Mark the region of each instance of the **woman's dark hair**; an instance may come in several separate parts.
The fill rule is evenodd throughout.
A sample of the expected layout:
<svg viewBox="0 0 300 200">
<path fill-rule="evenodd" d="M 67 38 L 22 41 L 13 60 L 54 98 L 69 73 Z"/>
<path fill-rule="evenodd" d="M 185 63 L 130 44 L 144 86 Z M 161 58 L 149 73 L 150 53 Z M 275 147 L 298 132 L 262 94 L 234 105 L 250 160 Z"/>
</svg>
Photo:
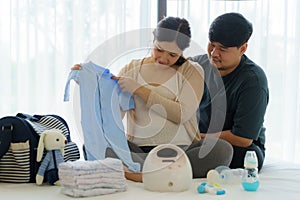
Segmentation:
<svg viewBox="0 0 300 200">
<path fill-rule="evenodd" d="M 180 66 L 185 62 L 188 60 L 182 56 L 181 55 L 174 65 L 179 66 Z"/>
<path fill-rule="evenodd" d="M 188 47 L 189 47 L 191 39 L 191 33 L 189 24 L 187 20 L 183 18 L 175 17 L 167 17 L 158 22 L 156 29 L 153 31 L 154 39 L 158 41 L 164 41 L 171 42 L 175 41 L 177 45 L 182 51 Z"/>
<path fill-rule="evenodd" d="M 252 24 L 240 14 L 238 13 L 226 13 L 216 18 L 212 23 L 209 30 L 209 40 L 212 42 L 218 42 L 225 46 L 226 47 L 239 47 L 241 46 L 248 41 L 251 36 L 253 31 Z"/>
</svg>

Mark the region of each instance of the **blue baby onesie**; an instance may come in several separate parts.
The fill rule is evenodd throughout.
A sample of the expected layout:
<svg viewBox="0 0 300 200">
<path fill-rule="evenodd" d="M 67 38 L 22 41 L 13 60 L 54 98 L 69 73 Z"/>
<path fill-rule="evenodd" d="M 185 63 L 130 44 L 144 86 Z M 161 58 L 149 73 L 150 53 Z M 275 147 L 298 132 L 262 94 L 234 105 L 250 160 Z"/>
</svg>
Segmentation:
<svg viewBox="0 0 300 200">
<path fill-rule="evenodd" d="M 107 147 L 112 148 L 117 155 L 129 169 L 135 172 L 140 171 L 140 164 L 133 162 L 124 131 L 121 114 L 120 107 L 124 110 L 128 110 L 134 108 L 134 103 L 133 99 L 129 93 L 121 92 L 121 91 L 116 81 L 111 79 L 112 75 L 109 70 L 99 66 L 90 61 L 87 63 L 81 64 L 81 70 L 72 70 L 69 75 L 65 89 L 64 101 L 69 101 L 69 93 L 70 81 L 73 79 L 80 85 L 81 122 L 83 133 L 87 160 L 93 160 L 104 159 Z"/>
</svg>

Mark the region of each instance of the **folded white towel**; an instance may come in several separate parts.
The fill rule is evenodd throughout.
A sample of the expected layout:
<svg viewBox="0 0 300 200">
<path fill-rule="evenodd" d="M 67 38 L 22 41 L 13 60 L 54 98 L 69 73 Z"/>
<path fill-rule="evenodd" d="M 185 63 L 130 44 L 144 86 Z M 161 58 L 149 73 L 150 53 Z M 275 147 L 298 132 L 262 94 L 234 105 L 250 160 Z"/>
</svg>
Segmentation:
<svg viewBox="0 0 300 200">
<path fill-rule="evenodd" d="M 87 174 L 82 174 L 78 175 L 78 174 L 65 173 L 59 172 L 59 177 L 62 179 L 74 180 L 87 179 L 99 179 L 103 178 L 120 179 L 125 179 L 124 173 L 123 171 L 121 172 L 117 172 L 99 173 L 99 172 Z"/>
<path fill-rule="evenodd" d="M 70 188 L 62 187 L 61 189 L 61 193 L 69 196 L 76 197 L 85 197 L 101 195 L 110 194 L 118 192 L 122 192 L 126 191 L 126 188 L 117 189 L 99 188 L 91 189 L 87 190 L 81 189 Z"/>
<path fill-rule="evenodd" d="M 61 163 L 59 166 L 59 170 L 66 171 L 70 170 L 75 171 L 91 171 L 96 170 L 100 171 L 103 170 L 104 172 L 111 171 L 123 171 L 123 165 L 121 160 L 113 158 L 106 158 L 102 160 L 88 161 L 78 160 L 71 162 L 70 161 L 68 162 Z"/>
<path fill-rule="evenodd" d="M 62 181 L 61 186 L 65 188 L 82 189 L 86 190 L 90 189 L 101 188 L 118 189 L 127 189 L 127 183 L 125 182 L 114 183 L 108 182 L 100 182 L 93 184 L 77 184 L 65 182 L 63 182 Z"/>
<path fill-rule="evenodd" d="M 59 168 L 59 173 L 63 175 L 70 176 L 77 176 L 86 175 L 90 175 L 98 173 L 106 174 L 107 173 L 124 173 L 123 169 L 121 170 L 113 170 L 112 168 L 102 169 L 85 170 L 75 170 L 69 169 Z"/>
<path fill-rule="evenodd" d="M 76 187 L 79 185 L 90 185 L 91 187 L 96 184 L 103 183 L 107 183 L 119 185 L 126 185 L 126 179 L 124 178 L 98 178 L 88 179 L 82 178 L 78 179 L 71 177 L 60 177 L 61 182 L 62 186 L 68 185 L 66 186 L 72 186 Z"/>
<path fill-rule="evenodd" d="M 59 175 L 61 182 L 61 193 L 74 197 L 84 197 L 100 195 L 109 194 L 113 193 L 118 192 L 126 191 L 127 187 L 126 178 L 125 180 L 123 165 L 121 160 L 112 158 L 107 158 L 103 160 L 91 161 L 85 161 L 79 160 L 71 162 L 65 162 L 59 165 Z"/>
</svg>

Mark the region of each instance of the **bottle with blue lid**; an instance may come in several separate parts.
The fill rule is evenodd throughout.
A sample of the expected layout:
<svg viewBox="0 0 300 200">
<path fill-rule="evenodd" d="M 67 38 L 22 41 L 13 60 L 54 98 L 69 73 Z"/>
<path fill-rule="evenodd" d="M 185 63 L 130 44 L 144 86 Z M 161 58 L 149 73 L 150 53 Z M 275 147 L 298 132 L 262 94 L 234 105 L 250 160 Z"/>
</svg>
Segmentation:
<svg viewBox="0 0 300 200">
<path fill-rule="evenodd" d="M 245 172 L 242 178 L 242 185 L 245 191 L 255 191 L 258 189 L 259 185 L 258 167 L 258 163 L 257 156 L 255 151 L 247 151 L 244 160 L 244 166 Z"/>
</svg>

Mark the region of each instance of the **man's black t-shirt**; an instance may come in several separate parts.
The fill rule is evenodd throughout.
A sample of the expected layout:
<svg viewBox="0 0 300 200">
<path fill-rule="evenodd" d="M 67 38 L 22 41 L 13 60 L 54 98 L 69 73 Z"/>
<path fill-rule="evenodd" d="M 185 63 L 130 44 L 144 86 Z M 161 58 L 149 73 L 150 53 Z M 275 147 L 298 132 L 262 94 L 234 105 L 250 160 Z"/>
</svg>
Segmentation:
<svg viewBox="0 0 300 200">
<path fill-rule="evenodd" d="M 193 57 L 192 60 L 198 62 L 203 67 L 205 74 L 205 89 L 203 97 L 199 107 L 199 128 L 201 133 L 211 133 L 223 130 L 231 130 L 232 133 L 238 136 L 253 139 L 254 143 L 263 151 L 265 150 L 265 129 L 263 125 L 266 109 L 268 104 L 269 96 L 268 85 L 266 75 L 262 69 L 245 55 L 243 55 L 239 66 L 231 73 L 225 76 L 221 77 L 215 67 L 211 65 L 206 54 Z"/>
</svg>

